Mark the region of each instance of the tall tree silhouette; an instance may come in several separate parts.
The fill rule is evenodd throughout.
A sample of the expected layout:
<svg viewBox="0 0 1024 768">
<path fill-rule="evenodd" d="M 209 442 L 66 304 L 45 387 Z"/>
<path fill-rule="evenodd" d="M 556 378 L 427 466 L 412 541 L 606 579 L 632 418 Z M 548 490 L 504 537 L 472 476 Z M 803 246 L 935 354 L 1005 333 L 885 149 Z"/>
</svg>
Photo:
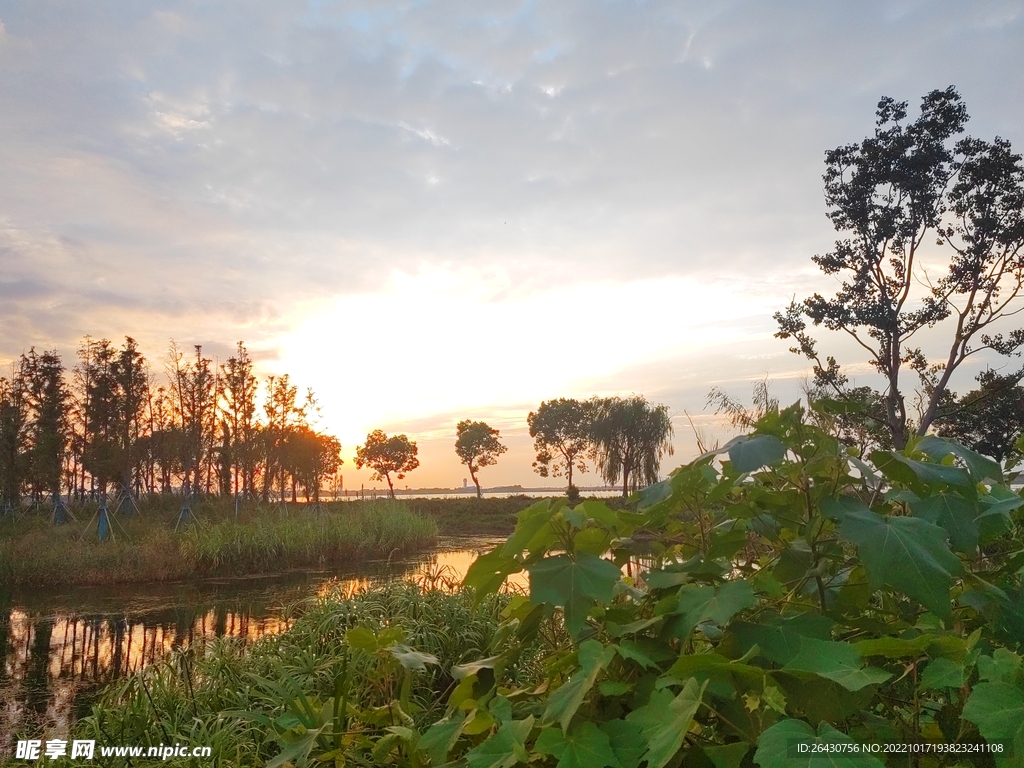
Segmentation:
<svg viewBox="0 0 1024 768">
<path fill-rule="evenodd" d="M 482 495 L 477 473 L 481 468 L 496 464 L 498 456 L 506 452 L 508 448 L 499 441 L 500 432 L 481 421 L 462 420 L 458 423 L 455 450 L 461 461 L 467 468 L 475 485 L 478 499 Z"/>
</svg>

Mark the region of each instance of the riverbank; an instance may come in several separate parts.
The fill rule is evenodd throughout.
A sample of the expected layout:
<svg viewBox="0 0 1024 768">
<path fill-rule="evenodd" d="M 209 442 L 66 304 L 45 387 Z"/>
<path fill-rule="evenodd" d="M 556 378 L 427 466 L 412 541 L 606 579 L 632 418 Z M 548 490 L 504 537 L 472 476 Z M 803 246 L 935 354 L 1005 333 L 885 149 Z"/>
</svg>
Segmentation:
<svg viewBox="0 0 1024 768">
<path fill-rule="evenodd" d="M 193 505 L 192 514 L 178 524 L 179 508 L 172 500 L 158 499 L 131 515 L 110 516 L 110 538 L 99 540 L 96 510 L 84 509 L 76 521 L 57 527 L 41 514 L 28 514 L 17 520 L 9 516 L 0 525 L 0 587 L 134 583 L 177 580 L 216 575 L 241 575 L 334 565 L 373 559 L 401 557 L 432 546 L 438 533 L 438 523 L 398 502 L 383 500 L 346 504 L 266 506 L 240 509 L 237 516 L 230 502 L 204 502 Z"/>
</svg>

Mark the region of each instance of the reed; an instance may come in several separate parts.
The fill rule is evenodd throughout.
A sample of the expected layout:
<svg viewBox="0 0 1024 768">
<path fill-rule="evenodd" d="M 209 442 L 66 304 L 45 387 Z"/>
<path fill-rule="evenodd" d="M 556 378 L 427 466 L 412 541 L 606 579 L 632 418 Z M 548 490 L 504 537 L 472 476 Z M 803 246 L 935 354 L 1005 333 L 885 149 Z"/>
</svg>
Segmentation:
<svg viewBox="0 0 1024 768">
<path fill-rule="evenodd" d="M 178 507 L 161 500 L 163 506 L 143 504 L 142 514 L 118 515 L 114 523 L 114 540 L 98 542 L 90 508 L 80 511 L 78 522 L 55 527 L 41 514 L 0 521 L 0 585 L 110 584 L 184 579 L 199 575 L 227 574 L 238 575 L 380 558 L 399 557 L 433 545 L 437 531 L 437 523 L 414 512 L 401 502 L 382 500 L 356 504 L 253 506 L 242 509 L 236 518 L 231 503 L 202 502 L 194 506 L 196 522 L 175 533 L 173 523 Z"/>
<path fill-rule="evenodd" d="M 493 595 L 476 605 L 471 591 L 426 588 L 405 582 L 394 582 L 349 595 L 339 589 L 303 603 L 290 630 L 247 646 L 226 638 L 173 654 L 170 658 L 105 688 L 87 716 L 75 726 L 74 736 L 104 743 L 211 745 L 215 764 L 245 767 L 266 765 L 282 752 L 281 735 L 299 721 L 305 711 L 328 712 L 328 727 L 331 713 L 345 712 L 347 733 L 375 733 L 392 724 L 387 706 L 402 689 L 407 713 L 419 728 L 439 718 L 454 683 L 450 671 L 454 665 L 488 655 L 509 595 Z M 415 650 L 436 656 L 438 663 L 412 675 L 389 657 L 355 651 L 345 643 L 346 631 L 360 626 L 375 632 L 398 631 Z M 541 679 L 544 651 L 532 646 L 524 650 L 519 664 L 506 672 L 509 684 Z M 370 764 L 354 745 L 345 764 Z M 346 703 L 343 710 L 333 705 L 343 697 Z M 380 727 L 367 722 L 380 715 Z M 133 765 L 149 765 L 148 761 L 135 759 Z"/>
</svg>

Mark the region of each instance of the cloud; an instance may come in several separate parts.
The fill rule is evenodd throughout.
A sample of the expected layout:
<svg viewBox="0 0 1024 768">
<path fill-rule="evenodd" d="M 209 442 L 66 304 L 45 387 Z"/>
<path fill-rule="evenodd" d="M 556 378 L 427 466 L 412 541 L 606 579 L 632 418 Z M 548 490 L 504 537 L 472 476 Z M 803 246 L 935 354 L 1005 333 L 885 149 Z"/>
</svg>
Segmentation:
<svg viewBox="0 0 1024 768">
<path fill-rule="evenodd" d="M 992 2 L 983 11 L 957 1 L 825 4 L 810 1 L 556 3 L 268 2 L 198 6 L 174 0 L 160 5 L 69 2 L 52 6 L 20 0 L 5 3 L 0 30 L 0 266 L 3 270 L 0 357 L 14 355 L 27 343 L 71 345 L 85 333 L 190 339 L 247 338 L 277 357 L 273 344 L 301 325 L 316 305 L 381 294 L 394 275 L 433 270 L 480 276 L 467 290 L 494 298 L 540 296 L 551 287 L 673 279 L 764 284 L 786 297 L 813 283 L 808 257 L 832 244 L 821 193 L 822 152 L 872 131 L 874 106 L 883 94 L 914 101 L 931 89 L 956 83 L 970 108 L 972 134 L 1024 142 L 1024 80 L 1013 76 L 1024 63 L 1020 2 Z M 579 324 L 599 324 L 608 307 L 585 307 Z M 745 315 L 743 306 L 722 307 L 722 321 Z"/>
</svg>

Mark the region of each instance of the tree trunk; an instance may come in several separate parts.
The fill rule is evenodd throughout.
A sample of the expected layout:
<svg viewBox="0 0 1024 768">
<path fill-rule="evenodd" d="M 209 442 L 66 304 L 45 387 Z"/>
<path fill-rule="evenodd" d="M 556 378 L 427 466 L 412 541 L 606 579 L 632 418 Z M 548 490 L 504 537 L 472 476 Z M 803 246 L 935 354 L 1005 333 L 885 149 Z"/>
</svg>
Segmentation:
<svg viewBox="0 0 1024 768">
<path fill-rule="evenodd" d="M 480 484 L 475 473 L 471 467 L 470 471 L 471 477 L 476 487 L 477 499 L 482 498 L 482 494 Z"/>
<path fill-rule="evenodd" d="M 388 483 L 389 489 L 389 497 L 392 499 L 396 499 L 395 495 L 392 482 L 388 473 L 384 476 Z"/>
</svg>

